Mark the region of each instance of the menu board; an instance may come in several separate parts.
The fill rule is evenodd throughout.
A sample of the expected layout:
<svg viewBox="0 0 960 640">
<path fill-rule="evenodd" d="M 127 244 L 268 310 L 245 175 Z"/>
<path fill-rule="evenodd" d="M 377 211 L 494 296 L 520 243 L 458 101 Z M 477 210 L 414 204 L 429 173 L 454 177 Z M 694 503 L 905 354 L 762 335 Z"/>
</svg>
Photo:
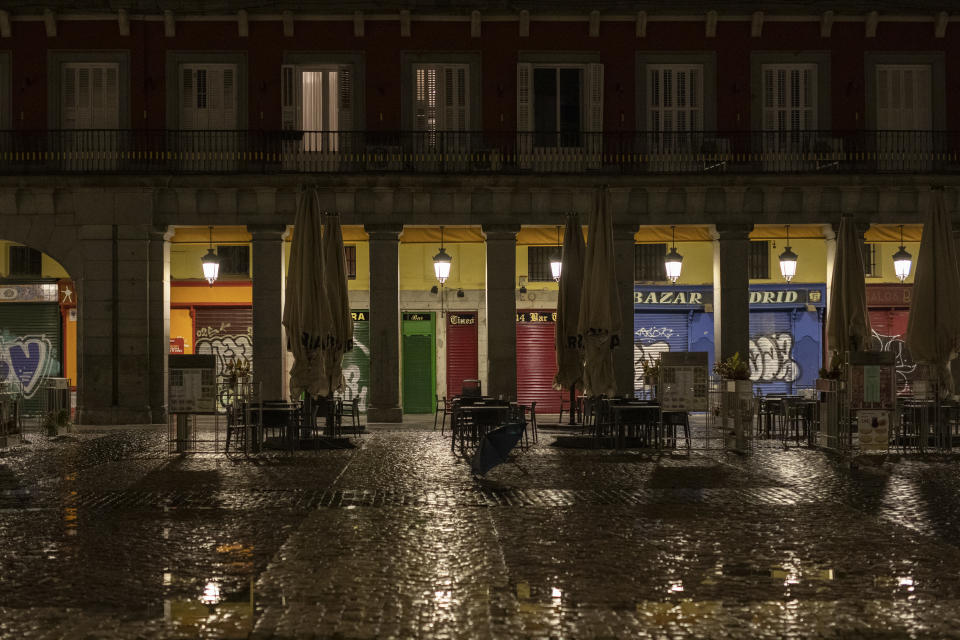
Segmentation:
<svg viewBox="0 0 960 640">
<path fill-rule="evenodd" d="M 851 409 L 882 409 L 891 410 L 895 407 L 896 395 L 896 388 L 895 383 L 896 367 L 892 352 L 868 352 L 862 353 L 850 354 L 849 379 L 849 400 Z"/>
<path fill-rule="evenodd" d="M 888 450 L 889 440 L 890 412 L 882 410 L 859 410 L 857 414 L 858 433 L 860 449 L 864 451 L 884 451 Z"/>
<path fill-rule="evenodd" d="M 168 409 L 170 413 L 213 414 L 216 410 L 216 355 L 169 355 L 169 390 Z"/>
<path fill-rule="evenodd" d="M 702 412 L 708 410 L 708 354 L 704 352 L 665 352 L 660 355 L 661 376 L 658 396 L 661 406 L 661 411 L 686 411 Z"/>
</svg>

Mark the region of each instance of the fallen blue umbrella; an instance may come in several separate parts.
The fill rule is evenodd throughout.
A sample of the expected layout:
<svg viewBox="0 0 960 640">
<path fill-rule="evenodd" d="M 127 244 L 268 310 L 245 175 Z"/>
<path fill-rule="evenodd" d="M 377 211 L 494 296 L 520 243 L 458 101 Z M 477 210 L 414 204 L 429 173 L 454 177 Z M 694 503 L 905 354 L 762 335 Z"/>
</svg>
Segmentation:
<svg viewBox="0 0 960 640">
<path fill-rule="evenodd" d="M 509 423 L 490 431 L 483 437 L 471 462 L 471 469 L 473 474 L 483 476 L 494 467 L 502 463 L 506 462 L 511 451 L 523 437 L 525 426 L 521 421 L 517 423 Z"/>
</svg>

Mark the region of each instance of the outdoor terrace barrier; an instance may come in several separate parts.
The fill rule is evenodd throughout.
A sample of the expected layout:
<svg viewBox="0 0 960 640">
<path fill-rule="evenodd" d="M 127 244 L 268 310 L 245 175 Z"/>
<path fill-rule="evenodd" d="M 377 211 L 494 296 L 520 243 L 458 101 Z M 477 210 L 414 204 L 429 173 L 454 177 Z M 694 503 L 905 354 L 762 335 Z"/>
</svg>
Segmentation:
<svg viewBox="0 0 960 640">
<path fill-rule="evenodd" d="M 954 131 L 774 131 L 662 133 L 645 131 L 608 133 L 564 132 L 400 132 L 215 130 L 196 131 L 174 130 L 0 130 L 0 174 L 97 173 L 440 173 L 459 174 L 510 173 L 700 174 L 733 173 L 960 173 L 960 135 Z"/>
</svg>

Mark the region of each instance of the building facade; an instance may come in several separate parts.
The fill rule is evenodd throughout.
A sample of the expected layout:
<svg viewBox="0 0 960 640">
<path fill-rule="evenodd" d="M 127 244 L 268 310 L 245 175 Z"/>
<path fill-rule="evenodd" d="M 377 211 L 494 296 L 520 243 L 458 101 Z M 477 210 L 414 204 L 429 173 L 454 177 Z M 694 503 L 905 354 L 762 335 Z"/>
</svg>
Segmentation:
<svg viewBox="0 0 960 640">
<path fill-rule="evenodd" d="M 463 379 L 481 379 L 485 391 L 553 407 L 560 397 L 550 386 L 556 286 L 543 268 L 569 211 L 586 216 L 602 196 L 613 210 L 617 272 L 625 339 L 615 355 L 618 387 L 627 394 L 643 385 L 640 361 L 668 349 L 706 350 L 718 358 L 747 352 L 759 390 L 773 392 L 810 384 L 825 355 L 824 325 L 837 226 L 843 215 L 853 216 L 864 236 L 874 322 L 882 348 L 898 349 L 910 287 L 896 283 L 890 257 L 902 242 L 915 256 L 931 186 L 944 186 L 951 211 L 957 207 L 960 87 L 955 63 L 960 27 L 950 9 L 852 3 L 834 7 L 770 1 L 762 11 L 672 3 L 627 10 L 622 3 L 505 4 L 437 1 L 415 3 L 301 3 L 263 8 L 239 3 L 211 12 L 199 3 L 161 11 L 142 2 L 106 13 L 100 5 L 23 3 L 0 12 L 0 227 L 6 261 L 1 285 L 21 290 L 70 282 L 76 299 L 45 329 L 4 319 L 0 379 L 26 386 L 40 374 L 72 377 L 81 422 L 124 423 L 165 419 L 167 354 L 203 352 L 249 357 L 264 399 L 285 397 L 288 359 L 281 322 L 288 243 L 300 186 L 315 185 L 324 208 L 342 214 L 359 347 L 347 357 L 348 394 L 359 396 L 372 421 L 432 410 L 437 396 L 454 394 Z M 212 288 L 200 276 L 200 256 L 212 245 L 229 268 Z M 431 258 L 442 243 L 453 257 L 453 275 L 434 293 Z M 685 261 L 680 281 L 667 284 L 661 258 L 674 242 Z M 780 278 L 776 257 L 788 240 L 800 265 L 790 284 Z M 41 369 L 28 345 L 44 336 L 57 359 Z M 27 306 L 13 313 L 0 300 L 0 318 L 37 317 Z M 38 272 L 30 261 L 27 248 L 43 255 Z"/>
</svg>

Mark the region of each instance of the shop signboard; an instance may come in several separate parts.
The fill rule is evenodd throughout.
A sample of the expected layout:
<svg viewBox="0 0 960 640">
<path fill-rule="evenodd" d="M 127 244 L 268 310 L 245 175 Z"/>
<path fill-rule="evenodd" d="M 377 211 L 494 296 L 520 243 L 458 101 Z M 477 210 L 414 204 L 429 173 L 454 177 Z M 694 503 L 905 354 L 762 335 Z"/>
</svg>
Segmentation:
<svg viewBox="0 0 960 640">
<path fill-rule="evenodd" d="M 215 414 L 217 404 L 216 365 L 216 356 L 212 355 L 169 355 L 169 412 L 175 414 Z"/>
<path fill-rule="evenodd" d="M 703 412 L 708 410 L 708 354 L 704 352 L 688 352 L 684 353 L 665 353 L 661 355 L 661 382 L 658 395 L 662 411 Z"/>
</svg>

